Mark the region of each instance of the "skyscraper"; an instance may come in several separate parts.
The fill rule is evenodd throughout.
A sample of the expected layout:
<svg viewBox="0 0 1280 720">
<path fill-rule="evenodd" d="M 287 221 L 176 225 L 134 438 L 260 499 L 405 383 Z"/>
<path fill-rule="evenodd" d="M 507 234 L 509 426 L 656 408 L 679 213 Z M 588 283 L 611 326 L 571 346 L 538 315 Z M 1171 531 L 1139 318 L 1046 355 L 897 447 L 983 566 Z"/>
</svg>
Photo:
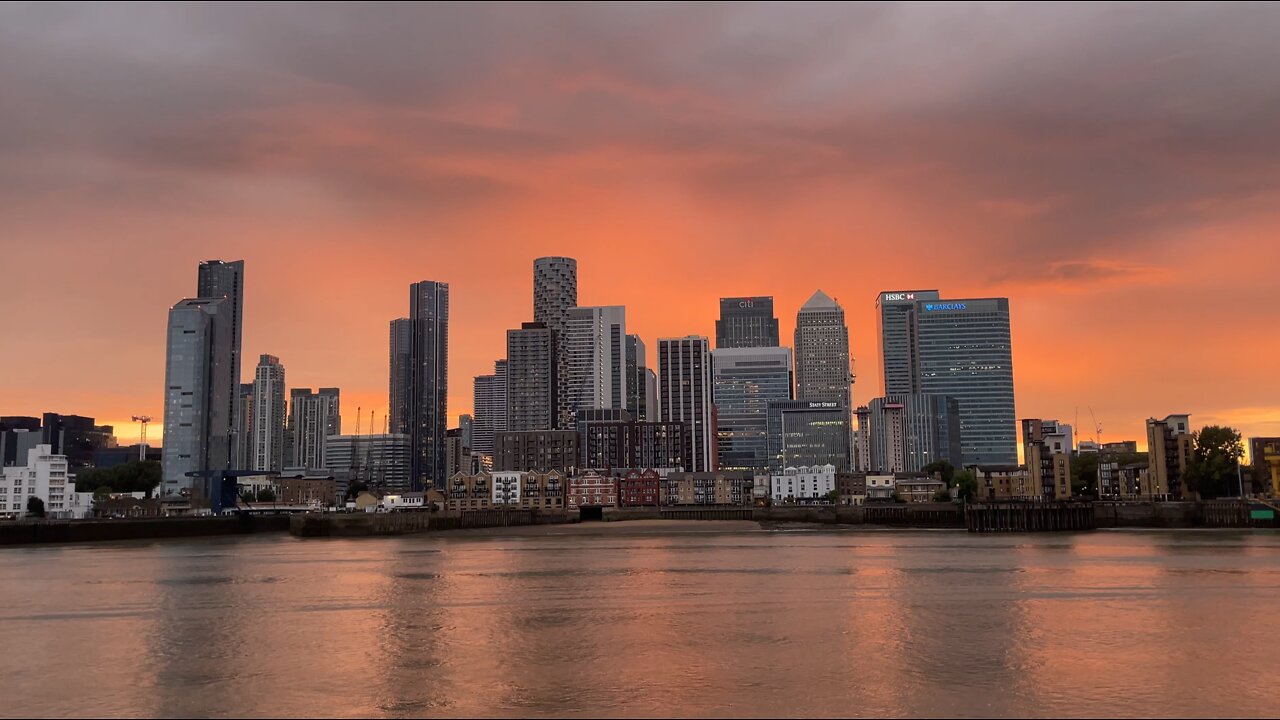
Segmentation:
<svg viewBox="0 0 1280 720">
<path fill-rule="evenodd" d="M 527 431 L 555 429 L 557 418 L 557 356 L 555 336 L 552 330 L 540 322 L 522 323 L 521 330 L 507 330 L 507 431 Z M 495 452 L 498 434 L 495 430 Z"/>
<path fill-rule="evenodd" d="M 95 424 L 95 419 L 91 417 L 53 413 L 44 413 L 41 430 L 42 444 L 49 445 L 52 454 L 65 456 L 70 469 L 74 470 L 93 464 L 94 452 L 99 449 L 114 446 L 115 440 L 112 427 L 104 425 L 100 426 Z"/>
<path fill-rule="evenodd" d="M 720 347 L 712 352 L 713 397 L 716 410 L 718 469 L 765 472 L 769 465 L 767 433 L 768 427 L 768 408 L 770 401 L 790 400 L 792 396 L 791 349 L 782 347 Z"/>
<path fill-rule="evenodd" d="M 246 470 L 252 467 L 253 461 L 252 455 L 253 421 L 253 396 L 254 382 L 238 384 L 238 396 L 236 406 L 236 423 L 237 431 L 235 437 L 243 440 L 233 444 L 232 469 L 241 470 Z"/>
<path fill-rule="evenodd" d="M 936 300 L 917 300 L 913 311 L 919 392 L 950 396 L 959 401 L 962 465 L 1017 465 L 1017 429 L 1015 417 L 1009 305 L 1007 298 Z"/>
<path fill-rule="evenodd" d="M 915 393 L 919 392 L 915 352 L 916 340 L 914 334 L 913 315 L 917 300 L 936 300 L 940 297 L 937 290 L 904 291 L 881 292 L 877 297 L 877 334 L 882 365 L 882 382 L 884 395 Z"/>
<path fill-rule="evenodd" d="M 228 369 L 233 362 L 232 302 L 221 297 L 180 300 L 169 312 L 167 340 L 161 496 L 178 496 L 195 485 L 195 480 L 185 475 L 189 472 L 209 472 L 229 469 L 231 454 L 231 423 L 236 385 L 231 384 L 232 374 Z"/>
<path fill-rule="evenodd" d="M 293 388 L 290 393 L 290 427 L 293 439 L 292 457 L 288 458 L 286 464 L 290 467 L 318 470 L 326 468 L 324 452 L 327 437 L 341 434 L 340 393 L 339 388 L 320 388 L 314 393 L 308 388 Z"/>
<path fill-rule="evenodd" d="M 574 428 L 570 395 L 567 389 L 570 375 L 568 349 L 565 338 L 569 309 L 577 306 L 577 265 L 575 259 L 566 257 L 542 257 L 534 260 L 534 322 L 541 323 L 552 332 L 556 349 L 556 395 L 557 401 L 555 427 L 562 429 Z"/>
<path fill-rule="evenodd" d="M 954 398 L 936 395 L 902 393 L 876 398 L 870 402 L 865 415 L 859 413 L 860 433 L 866 433 L 867 456 L 861 459 L 867 471 L 878 474 L 901 472 L 918 472 L 933 462 L 946 461 L 958 467 L 962 456 L 960 443 L 959 404 Z"/>
<path fill-rule="evenodd" d="M 254 390 L 254 416 L 252 446 L 252 470 L 277 473 L 283 468 L 286 422 L 285 391 L 285 370 L 278 357 L 262 354 L 255 371 Z"/>
<path fill-rule="evenodd" d="M 768 443 L 771 472 L 779 473 L 790 467 L 804 467 L 832 465 L 841 473 L 849 469 L 851 435 L 849 410 L 836 401 L 796 399 L 768 402 Z"/>
<path fill-rule="evenodd" d="M 401 318 L 390 321 L 389 340 L 389 428 L 391 433 L 408 434 L 410 421 L 409 409 L 410 395 L 410 356 L 413 333 L 413 323 L 407 318 Z"/>
<path fill-rule="evenodd" d="M 850 358 L 848 332 L 842 307 L 819 289 L 800 309 L 797 315 L 794 350 L 795 354 L 796 399 L 834 401 L 848 409 L 850 405 Z"/>
<path fill-rule="evenodd" d="M 474 419 L 472 414 L 460 414 L 459 419 L 459 429 L 464 449 L 471 450 L 474 442 Z"/>
<path fill-rule="evenodd" d="M 646 404 L 647 399 L 646 388 L 646 346 L 637 334 L 627 334 L 626 339 L 626 394 L 625 409 L 631 413 L 633 418 L 640 420 L 646 419 Z"/>
<path fill-rule="evenodd" d="M 226 417 L 229 424 L 227 431 L 232 443 L 233 460 L 238 455 L 248 451 L 239 449 L 249 441 L 238 437 L 240 425 L 238 414 L 239 406 L 236 389 L 242 381 L 243 298 L 244 290 L 244 261 L 207 260 L 199 263 L 196 298 L 221 298 L 228 301 L 229 319 L 231 328 L 232 362 L 224 371 L 228 373 L 227 384 L 232 390 Z"/>
<path fill-rule="evenodd" d="M 704 472 L 715 470 L 715 429 L 713 421 L 713 412 L 710 352 L 706 336 L 690 336 L 683 338 L 659 338 L 658 353 L 659 406 L 661 422 L 684 422 L 686 449 L 684 455 L 689 471 Z"/>
<path fill-rule="evenodd" d="M 720 319 L 716 321 L 716 348 L 775 347 L 779 346 L 779 323 L 774 314 L 773 297 L 732 297 L 720 299 Z"/>
<path fill-rule="evenodd" d="M 570 395 L 567 407 L 574 414 L 575 428 L 578 411 L 585 409 L 625 409 L 627 385 L 625 310 L 624 306 L 570 307 L 563 339 L 568 347 L 570 378 L 564 385 Z"/>
<path fill-rule="evenodd" d="M 491 375 L 475 376 L 473 388 L 473 401 L 475 416 L 471 450 L 476 453 L 493 456 L 494 448 L 494 440 L 496 433 L 508 430 L 507 413 L 507 376 L 508 360 L 495 360 L 495 372 Z"/>
<path fill-rule="evenodd" d="M 422 281 L 410 285 L 410 317 L 411 327 L 408 388 L 406 404 L 411 444 L 410 482 L 414 491 L 430 488 L 443 489 L 446 479 L 447 379 L 449 315 L 449 287 L 446 282 Z"/>
</svg>

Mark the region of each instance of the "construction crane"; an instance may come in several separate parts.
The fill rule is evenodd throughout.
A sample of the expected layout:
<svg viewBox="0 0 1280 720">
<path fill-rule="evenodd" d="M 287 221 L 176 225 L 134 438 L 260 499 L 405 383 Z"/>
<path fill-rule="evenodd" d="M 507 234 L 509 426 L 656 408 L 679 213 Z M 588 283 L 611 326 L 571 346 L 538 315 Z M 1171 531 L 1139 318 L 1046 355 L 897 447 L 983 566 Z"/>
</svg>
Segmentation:
<svg viewBox="0 0 1280 720">
<path fill-rule="evenodd" d="M 148 415 L 133 415 L 132 421 L 140 423 L 140 433 L 139 456 L 139 461 L 145 461 L 145 456 L 147 448 L 147 441 L 146 437 L 147 425 L 152 421 L 152 417 Z"/>
<path fill-rule="evenodd" d="M 1095 433 L 1095 442 L 1098 446 L 1100 450 L 1101 448 L 1102 427 L 1095 416 L 1091 406 L 1089 406 L 1090 415 L 1093 422 Z"/>
</svg>

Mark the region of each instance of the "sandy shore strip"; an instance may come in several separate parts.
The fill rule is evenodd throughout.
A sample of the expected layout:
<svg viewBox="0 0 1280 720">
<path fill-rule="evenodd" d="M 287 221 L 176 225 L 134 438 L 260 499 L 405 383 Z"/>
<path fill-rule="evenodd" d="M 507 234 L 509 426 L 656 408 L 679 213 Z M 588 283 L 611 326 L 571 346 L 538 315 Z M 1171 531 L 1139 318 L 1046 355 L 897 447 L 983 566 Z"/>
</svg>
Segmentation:
<svg viewBox="0 0 1280 720">
<path fill-rule="evenodd" d="M 629 535 L 659 535 L 705 533 L 730 533 L 759 532 L 764 530 L 759 522 L 748 520 L 672 520 L 645 519 L 637 520 L 478 528 L 451 530 L 432 534 L 439 538 L 465 536 L 502 536 Z"/>
</svg>

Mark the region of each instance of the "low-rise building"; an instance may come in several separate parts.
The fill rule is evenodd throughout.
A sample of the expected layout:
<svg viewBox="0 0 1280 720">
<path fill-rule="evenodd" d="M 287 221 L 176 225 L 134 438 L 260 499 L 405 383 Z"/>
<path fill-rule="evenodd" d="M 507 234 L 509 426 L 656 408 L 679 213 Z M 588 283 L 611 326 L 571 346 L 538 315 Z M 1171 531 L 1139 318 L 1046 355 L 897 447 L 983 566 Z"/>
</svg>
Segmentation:
<svg viewBox="0 0 1280 720">
<path fill-rule="evenodd" d="M 898 498 L 906 502 L 929 502 L 933 501 L 938 492 L 946 488 L 946 484 L 940 477 L 923 473 L 900 473 L 895 475 L 895 488 Z"/>
<path fill-rule="evenodd" d="M 1011 465 L 994 465 L 990 466 L 975 466 L 971 468 L 974 472 L 978 488 L 975 500 L 982 501 L 1028 501 L 1044 499 L 1043 489 L 1026 466 Z"/>
<path fill-rule="evenodd" d="M 36 498 L 43 504 L 45 515 L 52 518 L 62 518 L 73 517 L 78 507 L 74 483 L 68 477 L 68 461 L 66 456 L 53 453 L 50 444 L 40 444 L 27 450 L 24 464 L 3 468 L 3 473 L 0 477 L 0 518 L 11 519 L 26 516 L 29 499 Z"/>
<path fill-rule="evenodd" d="M 867 501 L 893 501 L 896 485 L 896 477 L 892 474 L 868 474 L 864 478 Z"/>
<path fill-rule="evenodd" d="M 617 478 L 618 486 L 618 497 L 619 505 L 624 507 L 643 506 L 659 506 L 661 501 L 661 477 L 657 470 L 651 468 L 644 470 L 630 469 Z"/>
<path fill-rule="evenodd" d="M 837 473 L 836 478 L 836 488 L 839 494 L 839 504 L 846 505 L 861 505 L 867 500 L 867 472 L 858 471 L 857 472 Z"/>
<path fill-rule="evenodd" d="M 1184 486 L 1183 477 L 1191 461 L 1194 442 L 1190 427 L 1189 414 L 1177 414 L 1158 420 L 1152 418 L 1147 420 L 1148 444 L 1148 470 L 1155 500 L 1177 500 L 1190 496 Z"/>
<path fill-rule="evenodd" d="M 821 466 L 788 467 L 781 473 L 772 475 L 770 497 L 773 503 L 820 504 L 829 502 L 829 494 L 836 490 L 836 468 L 832 463 Z"/>
<path fill-rule="evenodd" d="M 671 472 L 660 482 L 660 503 L 665 506 L 700 505 L 713 505 L 743 507 L 753 505 L 754 473 L 745 471 L 688 472 Z"/>
<path fill-rule="evenodd" d="M 380 507 L 385 511 L 399 511 L 422 510 L 425 506 L 425 492 L 407 492 L 400 494 L 389 494 L 382 497 Z"/>
<path fill-rule="evenodd" d="M 566 486 L 563 474 L 556 471 L 544 473 L 534 472 L 498 471 L 500 472 L 457 473 L 450 478 L 446 486 L 444 507 L 452 512 L 507 509 L 563 510 L 565 506 L 565 496 Z"/>
<path fill-rule="evenodd" d="M 146 518 L 161 517 L 164 513 L 159 499 L 144 497 L 144 493 L 138 493 L 127 493 L 113 494 L 95 501 L 92 506 L 91 516 L 104 519 L 113 518 Z"/>
<path fill-rule="evenodd" d="M 316 507 L 329 507 L 335 505 L 338 500 L 338 487 L 335 479 L 331 476 L 319 477 L 279 477 L 276 482 L 276 496 L 279 503 L 287 505 L 310 505 Z"/>
<path fill-rule="evenodd" d="M 491 509 L 493 504 L 492 483 L 491 473 L 483 472 L 475 474 L 458 473 L 450 478 L 446 486 L 446 508 L 452 512 L 485 510 Z"/>
<path fill-rule="evenodd" d="M 618 481 L 614 478 L 591 470 L 571 477 L 568 481 L 568 493 L 566 506 L 571 509 L 585 507 L 613 507 L 618 505 Z"/>
<path fill-rule="evenodd" d="M 519 507 L 523 509 L 532 509 L 558 511 L 565 509 L 566 482 L 564 474 L 557 471 L 543 472 L 527 472 L 522 475 L 522 484 L 519 501 Z"/>
</svg>

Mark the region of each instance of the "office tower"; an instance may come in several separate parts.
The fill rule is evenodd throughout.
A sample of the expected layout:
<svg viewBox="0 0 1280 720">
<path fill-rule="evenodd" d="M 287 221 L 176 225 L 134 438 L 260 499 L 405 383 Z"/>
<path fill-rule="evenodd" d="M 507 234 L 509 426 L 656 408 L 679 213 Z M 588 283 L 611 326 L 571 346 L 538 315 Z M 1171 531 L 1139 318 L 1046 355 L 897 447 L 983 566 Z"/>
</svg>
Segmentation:
<svg viewBox="0 0 1280 720">
<path fill-rule="evenodd" d="M 652 422 L 660 420 L 660 416 L 657 389 L 657 374 L 653 368 L 644 368 L 644 399 L 641 411 L 637 416 L 641 421 Z"/>
<path fill-rule="evenodd" d="M 334 475 L 343 491 L 351 482 L 361 482 L 372 489 L 393 492 L 402 492 L 410 490 L 410 468 L 411 446 L 408 434 L 391 433 L 367 435 L 336 435 L 326 438 L 325 462 L 327 471 Z"/>
<path fill-rule="evenodd" d="M 877 334 L 882 365 L 882 388 L 885 396 L 918 392 L 913 315 L 917 301 L 939 300 L 938 290 L 881 292 L 877 297 Z"/>
<path fill-rule="evenodd" d="M 287 463 L 288 467 L 318 470 L 326 467 L 324 452 L 327 437 L 341 434 L 340 393 L 339 388 L 320 388 L 314 393 L 308 388 L 293 388 L 290 394 L 290 428 L 292 432 L 292 454 Z"/>
<path fill-rule="evenodd" d="M 1041 488 L 1041 495 L 1044 499 L 1065 500 L 1072 495 L 1070 461 L 1073 448 L 1071 426 L 1054 420 L 1024 419 L 1022 423 L 1024 459 L 1034 485 Z"/>
<path fill-rule="evenodd" d="M 935 395 L 900 393 L 872 399 L 865 411 L 859 408 L 859 438 L 865 432 L 865 470 L 875 474 L 889 474 L 901 472 L 918 472 L 933 462 L 946 461 L 959 468 L 961 456 L 959 403 L 953 398 Z"/>
<path fill-rule="evenodd" d="M 459 417 L 459 428 L 464 448 L 468 450 L 472 449 L 474 438 L 474 420 L 472 414 L 461 414 Z"/>
<path fill-rule="evenodd" d="M 99 426 L 95 424 L 95 419 L 91 417 L 53 413 L 44 413 L 41 434 L 43 444 L 49 445 L 53 454 L 65 456 L 71 469 L 75 470 L 92 464 L 94 451 L 101 448 L 112 447 L 116 443 L 112 426 Z"/>
<path fill-rule="evenodd" d="M 795 355 L 796 399 L 837 402 L 848 410 L 850 404 L 850 360 L 848 335 L 843 308 L 819 289 L 800 309 L 797 315 L 794 351 Z"/>
<path fill-rule="evenodd" d="M 790 348 L 754 346 L 749 347 L 719 347 L 712 352 L 712 372 L 713 398 L 716 410 L 718 469 L 763 472 L 768 469 L 769 461 L 767 435 L 769 402 L 792 399 L 792 375 Z"/>
<path fill-rule="evenodd" d="M 1009 304 L 1006 298 L 916 301 L 914 315 L 919 392 L 954 397 L 959 403 L 961 430 L 962 462 L 956 465 L 1016 465 L 1018 461 L 1010 332 Z"/>
<path fill-rule="evenodd" d="M 850 410 L 836 401 L 795 400 L 771 401 L 768 406 L 768 444 L 770 460 L 769 469 L 775 473 L 782 472 L 788 467 L 804 467 L 834 465 L 839 473 L 849 471 L 851 434 L 850 432 Z"/>
<path fill-rule="evenodd" d="M 1177 414 L 1158 420 L 1151 418 L 1147 420 L 1148 460 L 1148 471 L 1154 500 L 1179 500 L 1188 495 L 1182 479 L 1191 461 L 1194 445 L 1188 414 Z"/>
<path fill-rule="evenodd" d="M 570 396 L 566 406 L 574 418 L 574 428 L 578 411 L 586 409 L 625 409 L 627 387 L 625 309 L 622 305 L 597 307 L 575 307 L 568 310 L 565 331 L 562 337 L 567 346 L 570 379 L 564 385 Z"/>
<path fill-rule="evenodd" d="M 464 463 L 464 456 L 466 452 L 464 445 L 461 428 L 452 428 L 447 430 L 445 435 L 446 453 L 446 477 L 450 478 L 462 470 Z"/>
<path fill-rule="evenodd" d="M 720 318 L 716 322 L 716 349 L 755 347 L 777 347 L 779 343 L 779 323 L 774 314 L 773 297 L 733 297 L 720 299 Z"/>
<path fill-rule="evenodd" d="M 577 306 L 577 265 L 575 259 L 566 257 L 542 257 L 534 260 L 534 322 L 541 323 L 551 331 L 556 354 L 555 371 L 556 424 L 551 427 L 568 429 L 573 427 L 573 420 L 570 394 L 567 389 L 570 376 L 568 349 L 565 339 L 569 309 Z"/>
<path fill-rule="evenodd" d="M 411 444 L 410 484 L 414 491 L 444 488 L 446 465 L 445 433 L 447 422 L 447 380 L 449 317 L 449 286 L 445 282 L 423 281 L 410 285 L 410 318 L 411 323 L 408 388 L 406 404 Z"/>
<path fill-rule="evenodd" d="M 221 298 L 228 301 L 229 318 L 231 327 L 232 359 L 230 366 L 225 369 L 228 374 L 227 385 L 232 391 L 226 416 L 229 424 L 228 431 L 232 444 L 232 462 L 240 452 L 240 448 L 249 438 L 241 439 L 236 434 L 240 427 L 237 411 L 239 406 L 236 389 L 242 381 L 242 346 L 243 330 L 244 260 L 233 261 L 209 260 L 199 263 L 196 298 Z"/>
<path fill-rule="evenodd" d="M 283 468 L 286 422 L 285 389 L 285 370 L 278 357 L 262 354 L 255 371 L 254 390 L 254 418 L 252 444 L 252 470 L 278 473 Z"/>
<path fill-rule="evenodd" d="M 626 338 L 626 378 L 627 382 L 625 408 L 630 412 L 635 419 L 644 420 L 647 416 L 647 369 L 646 346 L 639 336 L 635 334 L 628 334 Z"/>
<path fill-rule="evenodd" d="M 161 496 L 179 496 L 197 485 L 195 479 L 187 476 L 188 472 L 219 472 L 229 469 L 231 458 L 231 416 L 238 384 L 231 384 L 232 373 L 227 370 L 233 362 L 232 302 L 219 298 L 184 299 L 172 307 L 169 313 L 166 352 L 166 367 Z"/>
<path fill-rule="evenodd" d="M 241 470 L 249 470 L 253 465 L 253 444 L 252 440 L 254 427 L 253 421 L 254 413 L 253 398 L 254 383 L 239 383 L 238 388 L 235 417 L 236 421 L 236 430 L 235 437 L 237 441 L 233 443 L 232 469 Z"/>
<path fill-rule="evenodd" d="M 475 411 L 475 417 L 471 449 L 477 453 L 493 456 L 493 444 L 495 433 L 507 430 L 507 378 L 508 360 L 497 360 L 495 364 L 494 375 L 475 376 L 473 387 L 473 403 Z"/>
<path fill-rule="evenodd" d="M 711 363 L 708 338 L 692 335 L 684 338 L 659 338 L 658 351 L 658 400 L 660 420 L 664 422 L 682 422 L 685 427 L 686 450 L 684 456 L 690 471 L 704 472 L 715 470 L 715 429 L 713 418 Z"/>
<path fill-rule="evenodd" d="M 555 336 L 552 330 L 540 322 L 522 323 L 521 330 L 507 330 L 507 430 L 514 431 L 546 430 L 555 428 L 557 403 L 557 357 Z"/>
<path fill-rule="evenodd" d="M 408 434 L 410 422 L 409 408 L 410 402 L 410 373 L 411 361 L 410 356 L 413 333 L 413 323 L 407 318 L 400 318 L 390 321 L 389 336 L 389 416 L 388 427 L 392 433 Z"/>
</svg>

